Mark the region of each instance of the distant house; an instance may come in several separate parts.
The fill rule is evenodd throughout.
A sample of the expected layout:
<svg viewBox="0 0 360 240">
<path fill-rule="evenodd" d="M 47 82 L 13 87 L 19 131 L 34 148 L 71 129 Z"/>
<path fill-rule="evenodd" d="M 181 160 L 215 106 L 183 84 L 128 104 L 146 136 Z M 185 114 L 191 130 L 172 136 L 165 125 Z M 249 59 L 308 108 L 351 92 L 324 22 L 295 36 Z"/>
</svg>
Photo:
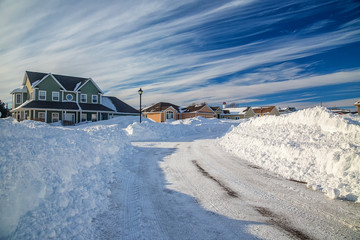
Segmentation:
<svg viewBox="0 0 360 240">
<path fill-rule="evenodd" d="M 223 111 L 224 112 L 223 117 L 224 118 L 237 120 L 247 118 L 254 117 L 255 115 L 255 113 L 251 107 L 245 107 L 241 108 L 224 108 Z"/>
<path fill-rule="evenodd" d="M 360 116 L 360 100 L 359 100 L 353 104 L 355 105 L 353 106 L 356 106 L 358 109 L 358 113 Z"/>
<path fill-rule="evenodd" d="M 295 107 L 288 107 L 284 108 L 279 108 L 278 110 L 280 114 L 286 114 L 291 113 L 297 111 Z"/>
<path fill-rule="evenodd" d="M 222 111 L 221 107 L 217 106 L 215 107 L 211 107 L 211 108 L 215 114 L 216 118 L 220 119 L 223 118 L 223 109 Z"/>
<path fill-rule="evenodd" d="M 106 120 L 115 116 L 126 114 L 137 115 L 138 111 L 115 97 L 105 97 L 103 92 L 98 86 L 92 78 L 86 78 L 69 76 L 47 73 L 26 71 L 24 77 L 21 87 L 12 91 L 13 99 L 13 108 L 11 111 L 13 117 L 20 121 L 25 119 L 41 121 L 48 123 L 60 121 L 67 122 L 71 124 L 78 123 L 82 121 L 93 121 Z"/>
<path fill-rule="evenodd" d="M 159 102 L 142 110 L 142 115 L 147 118 L 152 119 L 152 120 L 161 123 L 159 122 L 164 122 L 170 120 L 178 120 L 179 118 L 179 114 L 180 110 L 179 106 L 176 105 L 171 103 L 165 102 Z"/>
<path fill-rule="evenodd" d="M 351 114 L 351 111 L 347 109 L 342 109 L 335 107 L 333 108 L 328 108 L 331 112 L 341 115 Z"/>
<path fill-rule="evenodd" d="M 181 113 L 180 114 L 180 119 L 184 119 L 196 117 L 210 118 L 214 118 L 215 116 L 215 112 L 206 104 L 199 104 L 201 105 L 197 105 L 189 106 L 185 108 L 183 108 Z"/>
<path fill-rule="evenodd" d="M 258 107 L 254 107 L 252 108 L 254 112 L 256 117 L 271 115 L 279 116 L 280 114 L 278 110 L 275 106 L 262 106 Z"/>
</svg>

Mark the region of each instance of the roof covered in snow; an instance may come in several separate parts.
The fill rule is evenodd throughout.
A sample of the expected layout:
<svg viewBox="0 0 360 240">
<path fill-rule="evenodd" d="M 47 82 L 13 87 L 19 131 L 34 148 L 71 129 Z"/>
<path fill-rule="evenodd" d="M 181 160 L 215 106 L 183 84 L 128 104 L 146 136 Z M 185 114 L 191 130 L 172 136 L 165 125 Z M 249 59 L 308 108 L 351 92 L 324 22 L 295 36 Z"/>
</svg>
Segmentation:
<svg viewBox="0 0 360 240">
<path fill-rule="evenodd" d="M 262 106 L 260 107 L 254 107 L 252 108 L 253 110 L 256 114 L 265 113 L 269 113 L 276 107 L 274 106 Z"/>
<path fill-rule="evenodd" d="M 242 107 L 240 108 L 225 108 L 223 109 L 224 113 L 227 112 L 225 113 L 232 115 L 230 114 L 238 115 L 245 114 L 249 109 L 250 111 L 250 107 Z M 227 113 L 228 112 L 230 113 Z"/>
<path fill-rule="evenodd" d="M 113 111 L 121 113 L 138 113 L 139 111 L 117 98 L 112 96 L 105 96 L 107 97 L 103 97 L 102 102 L 105 106 L 112 109 Z"/>
</svg>

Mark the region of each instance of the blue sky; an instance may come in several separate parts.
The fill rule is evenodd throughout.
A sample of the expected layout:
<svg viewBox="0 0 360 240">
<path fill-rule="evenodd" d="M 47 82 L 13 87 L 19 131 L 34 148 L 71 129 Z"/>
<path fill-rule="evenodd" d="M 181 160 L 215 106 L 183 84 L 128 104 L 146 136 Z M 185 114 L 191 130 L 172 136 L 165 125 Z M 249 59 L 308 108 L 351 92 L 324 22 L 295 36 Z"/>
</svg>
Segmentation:
<svg viewBox="0 0 360 240">
<path fill-rule="evenodd" d="M 242 106 L 275 105 L 280 107 L 293 106 L 300 108 L 317 105 L 348 107 L 360 98 L 360 1 L 307 1 L 303 0 L 275 1 L 253 0 L 229 1 L 191 1 L 139 0 L 119 1 L 80 1 L 0 0 L 0 100 L 11 102 L 10 92 L 21 84 L 26 70 L 93 78 L 107 95 L 116 96 L 137 108 L 139 100 L 137 91 L 140 87 L 144 90 L 143 103 L 147 105 L 161 101 L 171 102 L 183 106 L 192 103 L 206 102 L 212 105 L 219 105 L 224 101 L 228 103 L 238 103 Z"/>
</svg>

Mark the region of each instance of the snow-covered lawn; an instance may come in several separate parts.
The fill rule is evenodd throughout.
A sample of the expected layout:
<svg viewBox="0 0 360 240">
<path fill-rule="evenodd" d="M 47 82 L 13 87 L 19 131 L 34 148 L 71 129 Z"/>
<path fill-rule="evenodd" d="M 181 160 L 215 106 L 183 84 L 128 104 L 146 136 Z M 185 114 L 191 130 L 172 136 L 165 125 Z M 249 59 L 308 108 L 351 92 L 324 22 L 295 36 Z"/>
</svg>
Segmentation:
<svg viewBox="0 0 360 240">
<path fill-rule="evenodd" d="M 295 237 L 337 238 L 346 236 L 352 238 L 360 235 L 360 210 L 358 202 L 360 198 L 360 120 L 358 116 L 337 117 L 323 108 L 314 108 L 279 117 L 268 117 L 239 121 L 197 118 L 160 124 L 148 121 L 139 124 L 136 117 L 123 117 L 101 122 L 69 127 L 54 126 L 32 121 L 17 122 L 10 119 L 0 119 L 0 238 L 9 239 L 159 239 L 231 239 L 238 238 L 249 239 L 258 237 L 269 239 Z M 307 183 L 308 188 L 303 184 L 285 180 L 291 179 Z M 322 199 L 321 191 L 334 200 Z M 303 198 L 302 204 L 298 204 L 298 198 Z M 284 220 L 290 220 L 285 227 Z"/>
</svg>

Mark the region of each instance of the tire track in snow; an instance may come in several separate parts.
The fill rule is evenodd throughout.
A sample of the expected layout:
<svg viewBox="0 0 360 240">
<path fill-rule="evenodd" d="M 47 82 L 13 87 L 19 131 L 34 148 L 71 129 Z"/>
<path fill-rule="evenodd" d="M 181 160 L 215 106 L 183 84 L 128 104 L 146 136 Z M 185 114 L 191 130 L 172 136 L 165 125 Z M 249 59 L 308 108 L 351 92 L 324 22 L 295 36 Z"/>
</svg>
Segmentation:
<svg viewBox="0 0 360 240">
<path fill-rule="evenodd" d="M 268 219 L 266 222 L 269 224 L 274 226 L 284 231 L 289 234 L 293 237 L 303 240 L 313 239 L 306 234 L 287 224 L 285 223 L 290 222 L 285 219 L 285 218 L 278 215 L 274 213 L 270 210 L 266 208 L 262 207 L 252 206 L 257 212 Z M 217 183 L 230 197 L 236 198 L 240 198 L 238 193 L 233 190 L 222 182 L 211 175 L 202 167 L 200 166 L 196 160 L 192 160 L 192 162 L 203 175 Z"/>
<path fill-rule="evenodd" d="M 255 210 L 263 216 L 267 218 L 267 223 L 274 226 L 286 231 L 288 233 L 293 237 L 303 240 L 308 240 L 312 239 L 311 237 L 293 227 L 292 227 L 285 223 L 289 222 L 284 218 L 274 213 L 270 210 L 266 208 L 262 207 L 254 207 Z"/>
<path fill-rule="evenodd" d="M 235 198 L 239 198 L 239 194 L 237 193 L 229 187 L 227 186 L 222 182 L 211 175 L 200 166 L 196 160 L 192 160 L 192 162 L 203 175 L 217 183 L 222 189 L 224 189 L 229 196 Z"/>
</svg>

